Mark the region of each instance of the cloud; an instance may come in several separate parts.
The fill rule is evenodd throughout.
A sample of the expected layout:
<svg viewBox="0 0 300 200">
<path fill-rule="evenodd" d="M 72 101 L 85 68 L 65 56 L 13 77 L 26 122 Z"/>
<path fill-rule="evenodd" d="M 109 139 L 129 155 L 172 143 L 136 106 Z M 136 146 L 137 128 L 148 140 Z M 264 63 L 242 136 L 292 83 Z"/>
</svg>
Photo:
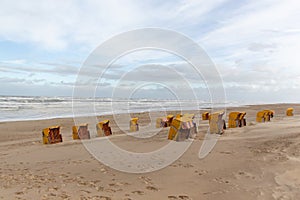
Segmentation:
<svg viewBox="0 0 300 200">
<path fill-rule="evenodd" d="M 225 87 L 229 97 L 236 99 L 242 98 L 243 92 L 248 91 L 247 98 L 252 99 L 256 96 L 262 96 L 261 90 L 271 95 L 273 91 L 277 99 L 284 101 L 285 97 L 279 95 L 280 91 L 288 95 L 287 89 L 300 89 L 300 74 L 298 54 L 300 50 L 300 26 L 299 22 L 300 14 L 300 5 L 297 1 L 291 0 L 282 1 L 278 0 L 246 1 L 215 0 L 209 1 L 200 0 L 182 1 L 138 1 L 124 0 L 121 5 L 118 0 L 106 1 L 87 0 L 83 3 L 76 1 L 68 0 L 55 3 L 48 1 L 41 1 L 35 0 L 17 3 L 7 0 L 2 0 L 0 11 L 0 40 L 6 42 L 4 48 L 8 47 L 12 49 L 0 57 L 1 85 L 5 85 L 17 93 L 22 91 L 12 89 L 17 83 L 22 89 L 26 86 L 39 93 L 43 85 L 58 89 L 62 87 L 65 93 L 74 84 L 82 63 L 92 50 L 104 41 L 119 33 L 138 28 L 149 27 L 160 27 L 174 30 L 185 34 L 195 40 L 202 45 L 217 66 L 223 79 Z M 196 88 L 200 90 L 204 88 L 202 77 L 197 74 L 193 69 L 184 64 L 184 61 L 166 54 L 153 54 L 153 52 L 146 52 L 131 56 L 127 55 L 107 71 L 102 82 L 103 94 L 109 94 L 119 79 L 123 76 L 123 80 L 120 85 L 123 93 L 137 83 L 165 81 L 175 87 L 180 86 L 179 76 L 187 80 Z M 98 61 L 87 70 L 81 72 L 85 79 L 79 83 L 80 87 L 97 81 L 99 77 L 98 73 L 105 68 L 100 61 Z M 141 93 L 154 95 L 155 89 L 143 88 Z M 300 100 L 300 96 L 296 94 L 294 98 Z M 22 52 L 15 56 L 13 52 Z M 22 46 L 23 51 L 16 51 Z M 161 91 L 156 94 L 164 96 Z"/>
<path fill-rule="evenodd" d="M 11 83 L 22 83 L 26 82 L 26 79 L 20 78 L 16 78 L 4 77 L 0 77 L 0 82 Z"/>
<path fill-rule="evenodd" d="M 276 48 L 276 45 L 274 44 L 269 44 L 257 43 L 253 43 L 249 45 L 248 50 L 256 52 L 256 51 L 260 51 L 274 49 Z"/>
<path fill-rule="evenodd" d="M 83 49 L 94 47 L 103 41 L 121 32 L 142 27 L 166 27 L 172 29 L 178 28 L 184 31 L 188 21 L 190 25 L 197 21 L 203 21 L 205 15 L 217 7 L 223 4 L 226 0 L 202 1 L 198 1 L 194 0 L 186 2 L 186 1 L 163 2 L 159 1 L 142 1 L 122 0 L 122 6 L 118 0 L 104 1 L 90 0 L 80 3 L 77 1 L 68 0 L 57 3 L 47 0 L 42 2 L 37 0 L 32 0 L 29 2 L 21 2 L 17 3 L 7 0 L 1 1 L 0 37 L 11 41 L 32 43 L 37 46 L 51 50 L 62 50 L 78 45 Z"/>
<path fill-rule="evenodd" d="M 20 42 L 28 42 L 50 50 L 63 50 L 75 43 L 93 45 L 98 44 L 105 38 L 122 30 L 126 24 L 127 27 L 134 23 L 140 21 L 142 14 L 139 9 L 135 9 L 135 4 L 126 0 L 121 3 L 127 6 L 120 6 L 120 1 L 97 1 L 91 0 L 87 1 L 83 4 L 76 1 L 68 0 L 62 2 L 56 3 L 47 0 L 42 2 L 37 0 L 33 0 L 29 2 L 21 2 L 17 3 L 7 0 L 1 1 L 1 8 L 0 29 L 0 36 L 5 39 Z"/>
<path fill-rule="evenodd" d="M 0 70 L 4 72 L 10 73 L 14 73 L 29 74 L 29 76 L 32 76 L 37 73 L 42 74 L 53 74 L 63 76 L 74 76 L 76 75 L 78 71 L 78 67 L 77 66 L 73 66 L 61 64 L 54 64 L 48 65 L 42 64 L 34 64 L 37 66 L 30 66 L 30 64 L 22 65 L 15 65 L 14 63 L 11 65 L 5 64 L 1 64 L 1 61 L 0 64 Z"/>
</svg>

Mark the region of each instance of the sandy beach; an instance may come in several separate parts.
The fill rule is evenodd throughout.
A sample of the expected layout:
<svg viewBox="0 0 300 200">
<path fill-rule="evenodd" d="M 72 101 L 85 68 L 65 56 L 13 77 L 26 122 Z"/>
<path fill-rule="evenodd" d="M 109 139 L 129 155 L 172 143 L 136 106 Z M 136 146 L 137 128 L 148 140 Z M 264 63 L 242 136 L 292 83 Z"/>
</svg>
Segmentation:
<svg viewBox="0 0 300 200">
<path fill-rule="evenodd" d="M 228 113 L 232 111 L 246 111 L 247 127 L 227 129 L 209 155 L 203 159 L 198 159 L 198 153 L 208 126 L 208 122 L 200 120 L 198 124 L 198 134 L 189 149 L 175 162 L 163 169 L 153 172 L 136 174 L 120 172 L 102 164 L 90 154 L 79 140 L 73 141 L 71 129 L 74 123 L 72 118 L 11 122 L 0 122 L 0 199 L 118 199 L 122 200 L 139 199 L 229 199 L 297 199 L 300 195 L 300 122 L 300 104 L 272 104 L 268 105 L 254 105 L 227 109 L 226 123 L 228 119 Z M 112 116 L 100 116 L 99 120 L 110 119 L 113 133 L 111 141 L 123 149 L 134 152 L 149 152 L 163 146 L 168 142 L 167 138 L 168 128 L 165 128 L 152 138 L 140 139 L 125 135 L 118 128 L 114 122 Z M 50 145 L 42 145 L 41 129 L 53 125 L 60 125 L 64 142 Z M 255 123 L 256 112 L 262 109 L 271 109 L 275 111 L 275 117 L 268 123 Z M 140 118 L 140 126 L 146 126 L 149 122 L 149 114 L 145 113 L 133 114 Z M 285 109 L 292 106 L 295 110 L 294 117 L 285 117 Z M 196 119 L 200 117 L 202 111 L 186 111 L 196 114 Z"/>
</svg>

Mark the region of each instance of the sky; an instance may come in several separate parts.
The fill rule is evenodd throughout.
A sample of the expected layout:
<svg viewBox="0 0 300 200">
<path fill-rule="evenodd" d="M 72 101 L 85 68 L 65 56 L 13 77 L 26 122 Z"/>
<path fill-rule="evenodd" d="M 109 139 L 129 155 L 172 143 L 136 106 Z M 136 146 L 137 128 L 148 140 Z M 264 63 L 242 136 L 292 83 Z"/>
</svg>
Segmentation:
<svg viewBox="0 0 300 200">
<path fill-rule="evenodd" d="M 79 71 L 89 56 L 99 45 L 113 37 L 124 32 L 137 29 L 153 27 L 175 31 L 186 36 L 196 42 L 207 54 L 216 67 L 222 80 L 227 100 L 248 103 L 300 102 L 300 62 L 298 58 L 300 50 L 300 2 L 296 0 L 203 0 L 169 1 L 149 0 L 141 1 L 135 0 L 109 1 L 95 0 L 79 1 L 67 0 L 63 1 L 37 0 L 20 1 L 8 0 L 0 0 L 0 95 L 43 96 L 72 96 Z M 173 94 L 164 83 L 177 87 L 176 92 L 189 99 L 194 91 L 199 99 L 207 100 L 209 92 L 205 86 L 205 79 L 197 77 L 189 65 L 180 58 L 165 51 L 143 50 L 142 51 L 129 53 L 116 61 L 97 88 L 96 96 L 109 97 L 113 95 L 112 91 L 118 91 L 118 96 L 126 95 L 128 88 L 134 89 L 133 97 L 142 98 L 170 98 Z M 184 78 L 185 83 L 176 79 L 180 76 Z"/>
</svg>

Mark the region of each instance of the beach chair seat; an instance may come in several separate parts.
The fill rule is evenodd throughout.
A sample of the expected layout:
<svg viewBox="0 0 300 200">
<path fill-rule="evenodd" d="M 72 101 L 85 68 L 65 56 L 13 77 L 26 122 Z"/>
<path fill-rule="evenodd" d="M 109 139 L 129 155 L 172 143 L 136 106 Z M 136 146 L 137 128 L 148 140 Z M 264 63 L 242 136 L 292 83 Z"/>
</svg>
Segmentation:
<svg viewBox="0 0 300 200">
<path fill-rule="evenodd" d="M 176 119 L 181 118 L 183 116 L 180 112 L 179 114 L 176 114 Z"/>
<path fill-rule="evenodd" d="M 246 112 L 241 112 L 239 119 L 240 121 L 240 127 L 246 126 L 246 119 L 245 118 Z"/>
<path fill-rule="evenodd" d="M 160 117 L 156 119 L 156 128 L 167 127 L 168 126 L 167 123 L 168 122 L 167 118 L 164 117 Z"/>
<path fill-rule="evenodd" d="M 233 128 L 246 126 L 246 119 L 244 118 L 246 114 L 246 112 L 231 112 L 229 115 L 228 126 L 229 128 Z"/>
<path fill-rule="evenodd" d="M 231 128 L 235 128 L 240 126 L 240 122 L 239 118 L 240 120 L 240 114 L 242 113 L 238 112 L 232 112 L 229 114 L 228 127 Z"/>
<path fill-rule="evenodd" d="M 269 122 L 271 119 L 272 118 L 274 117 L 274 113 L 276 113 L 272 110 L 263 110 L 265 113 L 265 122 Z"/>
<path fill-rule="evenodd" d="M 60 133 L 60 126 L 53 126 L 51 127 L 50 127 L 43 129 L 42 134 L 43 140 L 43 144 L 51 144 L 58 143 L 63 141 L 62 139 L 62 135 Z"/>
<path fill-rule="evenodd" d="M 261 110 L 263 111 L 259 111 L 257 114 L 256 121 L 259 122 L 269 122 L 272 117 L 273 119 L 275 112 L 272 110 Z"/>
<path fill-rule="evenodd" d="M 203 112 L 202 115 L 202 120 L 209 120 L 209 112 Z"/>
<path fill-rule="evenodd" d="M 174 117 L 174 115 L 167 115 L 166 119 L 167 117 L 167 126 L 168 128 L 171 124 Z"/>
<path fill-rule="evenodd" d="M 274 111 L 270 110 L 263 110 L 265 113 L 265 117 L 264 115 L 265 121 L 265 122 L 269 122 L 271 119 L 271 117 L 272 119 L 274 115 Z"/>
<path fill-rule="evenodd" d="M 223 111 L 218 111 L 220 112 L 215 112 L 210 115 L 209 124 L 209 129 L 211 134 L 223 134 L 223 133 L 226 128 L 226 124 L 224 118 L 223 120 L 223 116 L 225 112 Z"/>
<path fill-rule="evenodd" d="M 292 108 L 288 108 L 286 111 L 286 116 L 293 116 L 294 114 L 293 113 L 294 109 Z"/>
<path fill-rule="evenodd" d="M 174 117 L 174 115 L 168 115 L 165 117 L 160 117 L 156 119 L 156 128 L 167 127 L 169 127 L 171 124 Z"/>
<path fill-rule="evenodd" d="M 100 122 L 96 125 L 97 135 L 100 136 L 107 136 L 112 135 L 111 126 L 110 128 L 109 123 L 110 121 L 108 120 L 104 120 Z"/>
<path fill-rule="evenodd" d="M 258 122 L 265 122 L 265 112 L 263 111 L 259 111 L 258 113 L 257 111 L 256 120 Z"/>
<path fill-rule="evenodd" d="M 137 118 L 131 118 L 130 123 L 130 132 L 135 132 L 139 130 L 139 126 L 138 122 L 139 118 L 135 117 Z"/>
<path fill-rule="evenodd" d="M 74 140 L 77 139 L 90 139 L 90 133 L 88 129 L 88 124 L 81 124 L 77 126 L 73 126 L 72 129 L 72 136 Z"/>
<path fill-rule="evenodd" d="M 183 117 L 173 119 L 171 126 L 169 130 L 168 137 L 169 140 L 181 141 L 185 140 L 189 138 L 193 138 L 194 136 L 197 132 L 197 128 L 196 124 L 193 120 L 193 119 L 192 115 L 187 115 L 185 116 L 181 116 Z"/>
<path fill-rule="evenodd" d="M 72 129 L 72 136 L 73 140 L 75 140 L 80 139 L 78 135 L 78 128 L 75 126 L 73 126 Z"/>
</svg>

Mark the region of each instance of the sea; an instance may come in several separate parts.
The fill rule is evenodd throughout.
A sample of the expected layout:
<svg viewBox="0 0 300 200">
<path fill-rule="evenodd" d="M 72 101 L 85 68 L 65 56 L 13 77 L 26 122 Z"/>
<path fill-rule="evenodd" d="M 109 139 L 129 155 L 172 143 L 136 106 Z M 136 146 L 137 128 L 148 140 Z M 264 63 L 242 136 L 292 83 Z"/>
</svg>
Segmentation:
<svg viewBox="0 0 300 200">
<path fill-rule="evenodd" d="M 84 116 L 98 116 L 112 114 L 130 113 L 154 111 L 164 111 L 187 110 L 192 110 L 209 109 L 213 105 L 209 102 L 205 102 L 197 100 L 179 100 L 143 99 L 126 99 L 96 98 L 53 97 L 38 96 L 0 96 L 0 122 L 9 121 L 19 121 L 45 119 L 60 118 L 79 116 L 77 114 Z M 225 106 L 238 106 L 237 102 L 227 102 Z M 93 110 L 92 110 L 86 108 L 93 104 Z M 224 107 L 224 103 L 219 105 L 220 107 Z M 213 107 L 217 107 L 215 103 Z"/>
</svg>

